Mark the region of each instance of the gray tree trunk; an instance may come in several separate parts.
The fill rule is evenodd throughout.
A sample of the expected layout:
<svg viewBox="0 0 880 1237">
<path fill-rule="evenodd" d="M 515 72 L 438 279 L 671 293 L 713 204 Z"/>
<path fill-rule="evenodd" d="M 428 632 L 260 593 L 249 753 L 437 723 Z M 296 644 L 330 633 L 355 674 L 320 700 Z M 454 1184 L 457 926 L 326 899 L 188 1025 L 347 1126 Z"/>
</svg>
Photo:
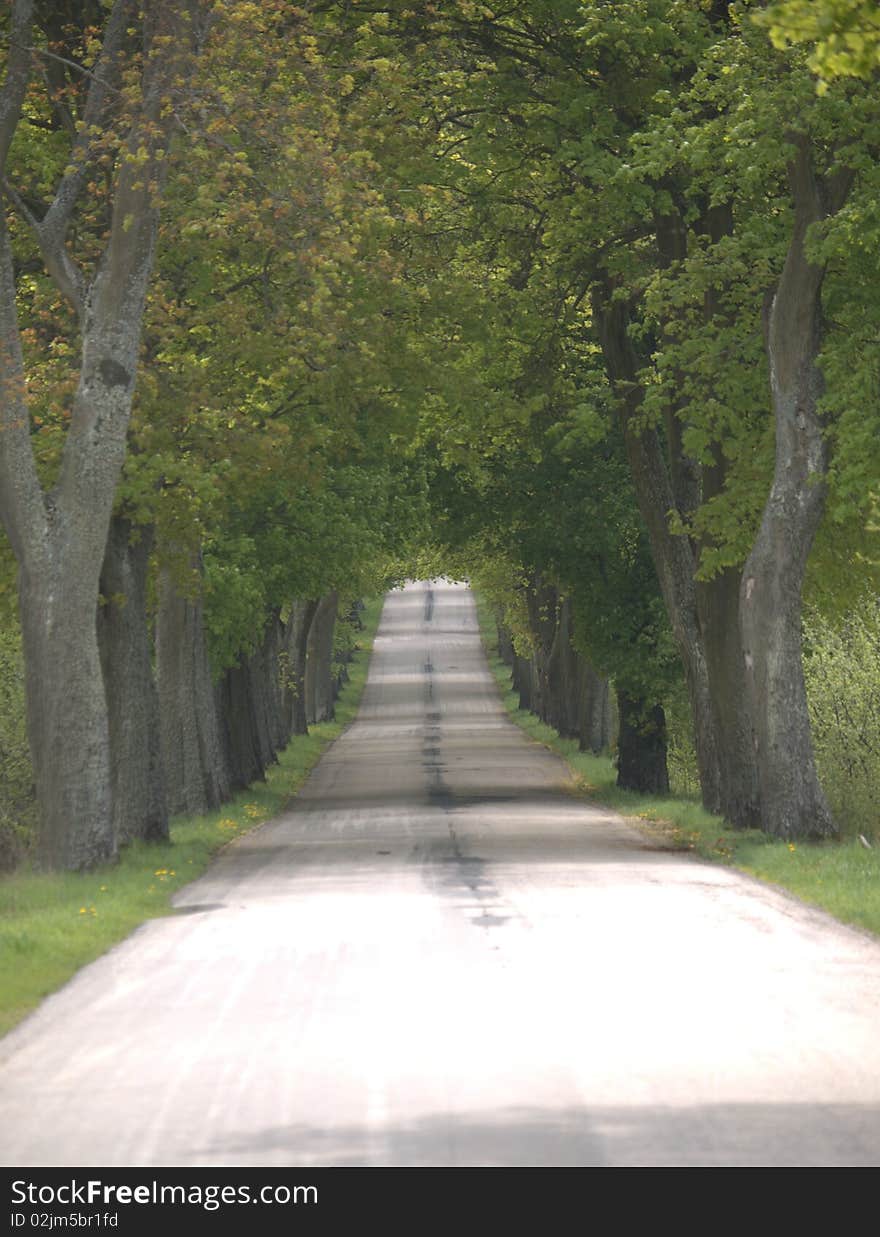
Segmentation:
<svg viewBox="0 0 880 1237">
<path fill-rule="evenodd" d="M 285 696 L 290 736 L 302 735 L 308 733 L 308 723 L 306 701 L 306 671 L 309 635 L 318 605 L 317 600 L 295 600 L 291 605 L 291 612 L 284 632 L 284 644 L 286 656 Z"/>
<path fill-rule="evenodd" d="M 284 626 L 277 612 L 273 612 L 268 623 L 262 646 L 262 653 L 266 678 L 265 701 L 268 718 L 269 740 L 275 756 L 286 746 L 290 736 L 288 714 L 283 677 L 285 659 L 284 652 Z"/>
<path fill-rule="evenodd" d="M 170 811 L 174 814 L 200 814 L 217 807 L 230 796 L 230 778 L 226 767 L 205 638 L 201 598 L 191 599 L 179 590 L 169 569 L 164 566 L 160 571 L 157 625 L 157 671 L 163 757 Z M 201 558 L 194 554 L 191 565 L 199 572 Z"/>
<path fill-rule="evenodd" d="M 332 719 L 334 711 L 333 672 L 333 642 L 338 604 L 338 594 L 334 589 L 319 600 L 309 632 L 305 676 L 305 688 L 307 720 L 310 725 Z"/>
<path fill-rule="evenodd" d="M 708 580 L 696 582 L 696 602 L 709 682 L 711 704 L 719 750 L 722 812 L 731 823 L 743 827 L 761 827 L 761 812 L 757 765 L 753 744 L 749 697 L 743 671 L 743 655 L 739 612 L 741 571 L 731 567 L 718 573 Z M 723 494 L 728 472 L 728 463 L 720 444 L 714 444 L 707 453 L 701 469 L 701 499 L 706 503 Z M 703 230 L 714 244 L 731 235 L 735 226 L 730 202 L 721 202 L 707 209 L 702 222 Z M 712 286 L 706 292 L 704 304 L 705 320 L 723 330 L 732 324 L 718 287 Z M 704 547 L 700 545 L 694 549 L 698 557 Z"/>
<path fill-rule="evenodd" d="M 814 172 L 809 138 L 800 134 L 789 136 L 796 150 L 788 169 L 795 214 L 791 242 L 769 316 L 767 337 L 776 437 L 774 478 L 755 543 L 744 568 L 741 589 L 741 614 L 745 675 L 749 694 L 761 797 L 763 829 L 780 837 L 829 836 L 836 829 L 816 772 L 803 672 L 801 622 L 803 581 L 810 549 L 823 513 L 826 493 L 827 447 L 818 408 L 824 385 L 817 363 L 823 332 L 821 294 L 825 268 L 808 261 L 805 246 L 808 227 L 841 208 L 852 180 L 846 171 L 820 182 Z"/>
<path fill-rule="evenodd" d="M 661 444 L 655 429 L 641 426 L 638 416 L 643 394 L 638 381 L 638 362 L 628 333 L 629 313 L 625 302 L 612 300 L 610 288 L 594 292 L 593 307 L 609 379 L 620 392 L 619 416 L 639 509 L 647 529 L 661 591 L 682 661 L 694 724 L 695 744 L 703 804 L 709 811 L 722 811 L 722 795 L 720 757 L 696 601 L 693 552 L 687 538 L 672 535 L 667 514 L 676 507 Z"/>
<path fill-rule="evenodd" d="M 98 611 L 97 630 L 108 711 L 114 834 L 119 845 L 137 838 L 156 842 L 168 838 L 168 812 L 161 752 L 158 697 L 153 675 L 151 642 L 147 618 L 146 597 L 147 571 L 154 530 L 144 527 L 135 531 L 127 520 L 115 516 L 111 522 L 100 585 L 103 602 Z"/>
<path fill-rule="evenodd" d="M 515 655 L 512 638 L 507 628 L 502 624 L 500 620 L 496 620 L 497 642 L 499 658 L 508 666 L 513 666 Z"/>
<path fill-rule="evenodd" d="M 264 768 L 259 755 L 256 739 L 247 659 L 242 657 L 237 665 L 227 669 L 216 684 L 215 697 L 223 760 L 229 777 L 230 790 L 243 789 L 263 776 Z"/>
<path fill-rule="evenodd" d="M 757 765 L 754 752 L 748 694 L 743 672 L 743 655 L 739 616 L 739 592 L 741 573 L 730 567 L 708 581 L 697 581 L 696 596 L 710 695 L 712 714 L 721 757 L 721 809 L 727 820 L 738 827 L 762 827 Z"/>
<path fill-rule="evenodd" d="M 648 794 L 666 794 L 669 789 L 665 714 L 659 705 L 649 706 L 642 700 L 634 700 L 619 689 L 617 695 L 619 713 L 617 786 Z"/>
<path fill-rule="evenodd" d="M 5 219 L 0 218 L 0 512 L 18 563 L 29 727 L 40 819 L 38 845 L 43 862 L 55 867 L 86 868 L 115 855 L 108 720 L 96 630 L 99 579 L 105 553 L 116 487 L 122 466 L 137 367 L 145 295 L 154 260 L 159 198 L 168 161 L 164 157 L 175 120 L 172 100 L 192 45 L 190 4 L 147 0 L 143 6 L 144 50 L 140 105 L 121 149 L 107 240 L 90 284 L 66 244 L 71 220 L 89 178 L 94 132 L 100 133 L 116 88 L 139 7 L 130 0 L 117 0 L 107 20 L 102 53 L 92 73 L 79 129 L 49 208 L 38 220 L 10 182 L 3 188 L 37 238 L 48 272 L 79 318 L 80 370 L 57 482 L 49 494 L 41 486 L 31 448 L 25 375 L 17 317 L 14 267 Z M 6 75 L 0 93 L 0 178 L 5 178 L 7 159 L 31 73 L 33 5 L 29 0 L 13 0 Z M 124 151 L 143 152 L 136 161 L 124 158 Z"/>
<path fill-rule="evenodd" d="M 279 620 L 274 614 L 268 622 L 263 640 L 252 654 L 240 656 L 238 663 L 224 672 L 215 689 L 222 746 L 232 789 L 243 788 L 265 777 L 265 772 L 287 740 L 283 717 L 274 715 L 275 709 L 281 710 L 282 696 L 279 680 L 280 667 L 277 649 Z"/>
<path fill-rule="evenodd" d="M 580 701 L 583 678 L 581 670 L 582 659 L 572 646 L 572 604 L 569 598 L 564 598 L 559 605 L 556 632 L 548 661 L 547 674 L 550 708 L 549 721 L 563 738 L 579 737 Z"/>
<path fill-rule="evenodd" d="M 260 777 L 265 776 L 265 771 L 276 759 L 278 749 L 273 739 L 274 724 L 271 712 L 274 687 L 269 645 L 271 637 L 272 623 L 270 619 L 259 645 L 247 662 L 248 681 L 257 753 L 261 768 Z M 274 668 L 274 677 L 277 681 L 277 661 Z"/>
<path fill-rule="evenodd" d="M 534 711 L 536 696 L 534 689 L 535 672 L 533 659 L 516 654 L 514 665 L 514 676 L 513 680 L 515 689 L 518 693 L 518 706 L 520 710 L 529 711 Z"/>
<path fill-rule="evenodd" d="M 585 659 L 580 659 L 580 702 L 578 726 L 579 747 L 581 751 L 590 751 L 597 754 L 608 749 L 613 739 L 610 699 L 610 686 L 608 680 L 599 674 Z"/>
<path fill-rule="evenodd" d="M 534 648 L 531 664 L 531 709 L 541 720 L 552 724 L 551 717 L 554 711 L 554 703 L 551 698 L 551 687 L 548 675 L 550 659 L 557 631 L 558 621 L 559 601 L 557 589 L 538 572 L 534 572 L 525 593 L 526 605 Z"/>
<path fill-rule="evenodd" d="M 39 862 L 50 868 L 87 869 L 116 856 L 116 842 L 113 825 L 108 718 L 96 630 L 97 572 L 93 580 L 86 574 L 74 579 L 58 562 L 64 557 L 64 537 L 47 538 L 43 563 L 19 569 L 19 597 L 25 667 L 28 732 L 34 769 L 40 825 L 38 844 Z"/>
<path fill-rule="evenodd" d="M 625 303 L 610 304 L 608 286 L 594 300 L 609 377 L 621 390 L 620 416 L 640 510 L 647 527 L 661 590 L 685 671 L 696 740 L 696 751 L 704 804 L 740 828 L 756 824 L 760 818 L 757 770 L 750 736 L 749 699 L 743 678 L 735 571 L 702 583 L 695 580 L 700 546 L 685 536 L 671 536 L 667 514 L 674 509 L 686 521 L 700 505 L 722 491 L 726 467 L 722 452 L 716 449 L 715 462 L 699 467 L 685 452 L 683 434 L 687 404 L 670 400 L 665 417 L 666 453 L 653 429 L 641 431 L 636 416 L 643 397 L 638 381 L 639 364 L 626 331 L 629 313 Z M 679 213 L 675 211 L 654 219 L 659 266 L 667 269 L 687 256 L 687 230 Z M 731 233 L 734 219 L 729 203 L 723 202 L 708 208 L 699 226 L 715 243 Z M 707 322 L 724 316 L 717 288 L 708 288 L 705 303 Z M 662 327 L 665 335 L 677 323 L 671 320 Z"/>
</svg>

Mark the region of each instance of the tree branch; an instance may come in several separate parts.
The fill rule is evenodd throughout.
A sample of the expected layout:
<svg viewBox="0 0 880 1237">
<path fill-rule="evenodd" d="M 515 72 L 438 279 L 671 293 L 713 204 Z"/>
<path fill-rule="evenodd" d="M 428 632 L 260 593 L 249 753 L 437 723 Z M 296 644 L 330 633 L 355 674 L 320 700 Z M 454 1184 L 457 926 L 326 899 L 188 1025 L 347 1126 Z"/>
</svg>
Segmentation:
<svg viewBox="0 0 880 1237">
<path fill-rule="evenodd" d="M 119 95 L 112 79 L 119 74 L 122 48 L 128 26 L 135 19 L 136 7 L 132 0 L 116 0 L 107 25 L 99 61 L 94 72 L 82 69 L 91 82 L 77 137 L 72 149 L 67 173 L 63 176 L 47 213 L 41 223 L 41 228 L 48 244 L 56 249 L 63 248 L 67 230 L 73 210 L 85 180 L 93 146 L 92 128 L 100 122 L 109 94 Z"/>
<path fill-rule="evenodd" d="M 0 173 L 4 171 L 9 149 L 21 115 L 21 110 L 31 71 L 31 60 L 26 46 L 33 16 L 33 0 L 14 0 L 11 22 L 12 36 L 6 79 L 0 92 Z"/>
<path fill-rule="evenodd" d="M 12 252 L 5 220 L 0 212 L 0 516 L 19 564 L 33 566 L 33 555 L 46 528 L 46 514 L 32 451 L 23 358 L 16 309 L 16 291 Z"/>
<path fill-rule="evenodd" d="M 72 305 L 81 321 L 86 290 L 86 281 L 79 267 L 67 249 L 63 239 L 58 239 L 45 228 L 45 221 L 38 221 L 23 199 L 9 182 L 5 180 L 1 183 L 3 190 L 19 214 L 33 231 L 38 241 L 45 266 L 56 285 Z"/>
</svg>

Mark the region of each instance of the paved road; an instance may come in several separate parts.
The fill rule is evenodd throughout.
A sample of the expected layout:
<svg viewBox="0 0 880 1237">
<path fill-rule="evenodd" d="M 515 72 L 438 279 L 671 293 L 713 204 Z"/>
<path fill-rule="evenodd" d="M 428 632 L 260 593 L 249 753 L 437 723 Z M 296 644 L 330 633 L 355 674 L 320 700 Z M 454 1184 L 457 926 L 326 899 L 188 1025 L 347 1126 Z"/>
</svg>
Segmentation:
<svg viewBox="0 0 880 1237">
<path fill-rule="evenodd" d="M 415 584 L 388 597 L 359 720 L 327 753 L 292 810 L 230 848 L 209 873 L 179 895 L 180 916 L 152 922 L 81 974 L 0 1045 L 0 1163 L 19 1166 L 632 1165 L 880 1165 L 880 945 L 744 877 L 653 848 L 618 819 L 567 794 L 565 769 L 551 754 L 527 742 L 502 714 L 480 650 L 471 596 L 462 586 Z"/>
</svg>

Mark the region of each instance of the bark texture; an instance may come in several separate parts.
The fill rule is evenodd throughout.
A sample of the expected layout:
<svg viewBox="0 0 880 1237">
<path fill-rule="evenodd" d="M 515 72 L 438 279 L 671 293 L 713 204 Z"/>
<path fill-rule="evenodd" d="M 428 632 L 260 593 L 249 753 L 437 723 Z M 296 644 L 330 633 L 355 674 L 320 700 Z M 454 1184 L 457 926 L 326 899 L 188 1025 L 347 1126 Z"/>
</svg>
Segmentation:
<svg viewBox="0 0 880 1237">
<path fill-rule="evenodd" d="M 558 607 L 556 628 L 547 664 L 547 721 L 565 738 L 578 738 L 580 730 L 581 698 L 585 685 L 582 669 L 582 660 L 572 645 L 572 603 L 568 597 L 561 599 Z"/>
<path fill-rule="evenodd" d="M 217 807 L 230 796 L 230 780 L 226 766 L 205 638 L 201 599 L 189 597 L 179 589 L 168 567 L 160 571 L 157 625 L 157 666 L 162 748 L 170 810 L 174 814 L 200 814 Z M 196 554 L 191 561 L 194 571 L 200 571 L 200 558 Z"/>
<path fill-rule="evenodd" d="M 139 158 L 119 161 L 106 244 L 89 283 L 66 242 L 71 221 L 90 174 L 90 145 L 104 123 L 131 40 L 128 30 L 138 24 L 139 6 L 131 0 L 117 0 L 107 20 L 101 54 L 91 74 L 80 125 L 53 199 L 39 220 L 10 182 L 4 189 L 37 240 L 48 272 L 79 318 L 80 370 L 57 481 L 50 493 L 42 490 L 31 449 L 25 378 L 17 316 L 14 268 L 5 219 L 0 222 L 0 513 L 18 562 L 29 726 L 40 820 L 38 844 L 42 860 L 52 867 L 87 868 L 115 854 L 111 781 L 110 734 L 96 630 L 98 592 L 117 484 L 123 461 L 138 359 L 144 301 L 154 258 L 160 193 L 168 161 L 163 158 L 176 118 L 167 100 L 173 97 L 192 46 L 194 4 L 144 2 L 141 99 L 122 147 Z M 15 0 L 10 16 L 8 67 L 0 94 L 0 177 L 5 177 L 8 150 L 18 124 L 32 66 L 31 46 L 34 5 Z"/>
<path fill-rule="evenodd" d="M 338 606 L 338 593 L 334 590 L 322 597 L 318 603 L 309 632 L 305 676 L 305 689 L 307 720 L 309 724 L 333 719 L 335 701 L 333 667 L 333 642 Z"/>
<path fill-rule="evenodd" d="M 590 751 L 597 754 L 608 749 L 613 741 L 616 730 L 616 720 L 612 706 L 612 695 L 608 680 L 599 674 L 585 659 L 581 657 L 579 668 L 579 704 L 578 729 L 579 747 L 581 751 Z"/>
<path fill-rule="evenodd" d="M 515 657 L 515 653 L 511 634 L 503 624 L 499 618 L 496 619 L 497 644 L 499 656 L 504 663 L 509 666 L 513 665 Z"/>
<path fill-rule="evenodd" d="M 221 737 L 231 789 L 243 788 L 262 778 L 290 737 L 290 718 L 281 681 L 281 656 L 283 629 L 277 614 L 273 614 L 267 623 L 261 643 L 251 655 L 241 655 L 237 664 L 223 672 L 215 690 Z"/>
<path fill-rule="evenodd" d="M 549 678 L 550 659 L 557 633 L 559 598 L 555 585 L 543 577 L 539 572 L 535 572 L 525 593 L 526 605 L 533 642 L 533 651 L 530 670 L 531 699 L 529 707 L 541 720 L 549 723 L 553 708 Z"/>
<path fill-rule="evenodd" d="M 231 790 L 242 789 L 264 776 L 265 766 L 262 761 L 256 731 L 254 702 L 248 658 L 242 657 L 237 665 L 226 670 L 216 686 L 215 695 L 221 742 Z"/>
<path fill-rule="evenodd" d="M 755 783 L 750 753 L 727 742 L 741 724 L 744 706 L 738 679 L 724 673 L 731 643 L 739 639 L 736 612 L 717 605 L 718 596 L 724 596 L 724 585 L 705 589 L 704 615 L 713 620 L 713 663 L 708 665 L 696 579 L 697 562 L 690 539 L 672 534 L 667 513 L 693 501 L 691 473 L 684 467 L 671 476 L 657 431 L 638 422 L 643 393 L 638 379 L 640 365 L 628 334 L 629 310 L 624 302 L 612 300 L 610 286 L 594 292 L 593 307 L 609 377 L 619 395 L 619 416 L 639 508 L 647 530 L 661 591 L 682 662 L 694 724 L 698 769 L 704 807 L 723 814 L 735 825 L 754 825 L 756 804 L 742 786 Z M 738 690 L 739 700 L 719 718 L 716 702 L 718 690 Z M 724 741 L 720 735 L 719 721 L 724 723 Z"/>
<path fill-rule="evenodd" d="M 286 661 L 284 642 L 285 630 L 278 611 L 271 615 L 260 647 L 261 671 L 265 685 L 264 698 L 267 717 L 267 733 L 273 761 L 286 745 L 291 735 L 285 691 L 284 676 Z"/>
<path fill-rule="evenodd" d="M 622 691 L 617 692 L 619 716 L 617 785 L 622 788 L 650 794 L 666 794 L 669 788 L 665 715 L 660 705 L 647 706 L 644 701 L 635 700 Z"/>
<path fill-rule="evenodd" d="M 743 655 L 739 614 L 741 572 L 732 568 L 721 572 L 709 581 L 697 581 L 696 595 L 714 725 L 720 754 L 721 777 L 720 792 L 722 813 L 728 821 L 739 827 L 760 827 L 762 823 L 757 768 L 752 739 L 751 717 L 746 683 L 743 673 Z"/>
<path fill-rule="evenodd" d="M 158 696 L 152 669 L 152 649 L 146 609 L 147 572 L 152 541 L 152 529 L 133 530 L 129 522 L 117 516 L 111 522 L 101 577 L 101 593 L 104 600 L 98 611 L 98 636 L 108 709 L 114 834 L 119 845 L 137 838 L 152 841 L 168 839 L 168 811 L 161 751 Z"/>
<path fill-rule="evenodd" d="M 818 407 L 824 386 L 817 362 L 823 335 L 821 296 L 824 268 L 807 259 L 806 242 L 808 228 L 841 207 L 852 180 L 846 171 L 822 181 L 815 175 L 809 138 L 799 134 L 790 136 L 795 152 L 788 169 L 795 214 L 791 242 L 769 316 L 767 338 L 776 438 L 774 478 L 755 543 L 744 568 L 741 589 L 741 615 L 745 676 L 749 692 L 764 829 L 780 837 L 829 836 L 836 828 L 817 777 L 803 673 L 801 628 L 802 590 L 808 556 L 823 513 L 826 493 L 827 449 Z"/>
<path fill-rule="evenodd" d="M 289 618 L 285 628 L 284 641 L 286 656 L 285 699 L 289 720 L 289 733 L 294 736 L 308 733 L 308 724 L 306 700 L 306 671 L 309 636 L 318 605 L 318 600 L 295 600 L 292 604 Z"/>
</svg>

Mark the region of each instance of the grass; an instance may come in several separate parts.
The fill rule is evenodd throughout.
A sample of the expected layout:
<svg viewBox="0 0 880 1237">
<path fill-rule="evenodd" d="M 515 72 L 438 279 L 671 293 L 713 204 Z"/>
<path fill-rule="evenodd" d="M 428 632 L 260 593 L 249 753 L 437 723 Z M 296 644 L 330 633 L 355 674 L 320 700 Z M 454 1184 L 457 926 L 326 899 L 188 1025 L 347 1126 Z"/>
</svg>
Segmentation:
<svg viewBox="0 0 880 1237">
<path fill-rule="evenodd" d="M 557 732 L 518 705 L 518 696 L 511 686 L 509 667 L 498 657 L 494 621 L 488 604 L 480 597 L 477 601 L 480 628 L 490 665 L 507 712 L 531 738 L 563 756 L 575 776 L 576 792 L 609 806 L 670 848 L 690 851 L 704 859 L 727 864 L 777 886 L 834 915 L 837 919 L 880 935 L 880 847 L 865 848 L 858 838 L 837 841 L 787 843 L 755 830 L 737 830 L 727 827 L 723 819 L 706 811 L 696 798 L 642 795 L 616 787 L 616 772 L 610 757 L 580 752 L 576 740 L 562 739 Z"/>
<path fill-rule="evenodd" d="M 87 874 L 69 873 L 47 874 L 23 870 L 0 879 L 0 1034 L 4 1034 L 83 966 L 100 956 L 147 920 L 175 913 L 169 902 L 174 893 L 201 874 L 222 846 L 280 812 L 296 793 L 329 743 L 354 719 L 366 679 L 369 655 L 382 607 L 381 597 L 367 605 L 349 678 L 336 705 L 336 720 L 312 726 L 308 735 L 293 739 L 263 782 L 256 783 L 217 810 L 196 818 L 177 818 L 171 822 L 171 841 L 166 844 L 134 844 L 126 848 L 118 863 Z"/>
</svg>

